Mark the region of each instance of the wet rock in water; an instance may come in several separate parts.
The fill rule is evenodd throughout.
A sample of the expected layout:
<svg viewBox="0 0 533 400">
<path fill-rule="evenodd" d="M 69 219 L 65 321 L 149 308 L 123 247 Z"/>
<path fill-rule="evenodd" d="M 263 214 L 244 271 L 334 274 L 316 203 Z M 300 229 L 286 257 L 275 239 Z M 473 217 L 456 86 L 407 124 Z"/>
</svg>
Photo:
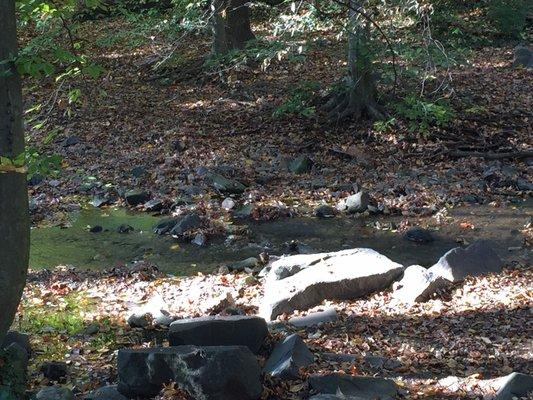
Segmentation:
<svg viewBox="0 0 533 400">
<path fill-rule="evenodd" d="M 139 311 L 135 311 L 127 318 L 127 322 L 130 327 L 135 328 L 145 328 L 151 325 L 153 319 L 151 313 Z"/>
<path fill-rule="evenodd" d="M 283 247 L 285 253 L 298 254 L 312 254 L 314 251 L 312 247 L 304 243 L 302 243 L 296 240 L 293 240 L 289 242 L 284 242 Z"/>
<path fill-rule="evenodd" d="M 25 350 L 29 357 L 31 353 L 31 348 L 29 335 L 27 334 L 16 331 L 8 331 L 5 336 L 4 340 L 1 345 L 0 348 L 6 348 L 10 345 L 14 343 L 18 344 L 21 348 Z"/>
<path fill-rule="evenodd" d="M 246 204 L 234 210 L 233 214 L 233 218 L 238 219 L 247 219 L 251 217 L 253 213 L 254 209 L 254 205 L 252 204 Z"/>
<path fill-rule="evenodd" d="M 491 273 L 497 273 L 502 271 L 503 263 L 494 250 L 494 243 L 488 240 L 477 240 L 465 249 L 458 247 L 449 251 L 434 265 L 428 270 L 435 275 L 440 276 L 453 282 L 458 282 L 469 276 L 476 276 Z"/>
<path fill-rule="evenodd" d="M 118 391 L 117 385 L 110 385 L 106 386 L 100 388 L 85 396 L 83 400 L 129 400 Z"/>
<path fill-rule="evenodd" d="M 40 368 L 40 372 L 44 375 L 44 377 L 52 381 L 58 381 L 66 376 L 68 371 L 67 369 L 67 365 L 65 362 L 55 361 L 49 361 L 43 363 Z"/>
<path fill-rule="evenodd" d="M 119 381 L 118 388 L 121 393 L 130 398 L 143 397 L 152 397 L 158 394 L 164 385 L 173 382 L 180 388 L 188 393 L 193 399 L 218 400 L 255 400 L 260 398 L 262 391 L 260 376 L 261 372 L 256 358 L 247 347 L 241 346 L 200 347 L 192 346 L 179 346 L 175 347 L 142 349 L 121 349 L 118 353 L 118 373 Z"/>
<path fill-rule="evenodd" d="M 253 353 L 257 353 L 264 341 L 268 333 L 266 321 L 262 318 L 254 316 L 215 316 L 213 317 L 205 317 L 185 319 L 176 321 L 171 324 L 168 336 L 170 346 L 186 345 L 209 346 L 247 346 Z"/>
<path fill-rule="evenodd" d="M 296 333 L 288 336 L 281 341 L 277 343 L 273 350 L 271 355 L 267 361 L 263 370 L 265 374 L 275 377 L 286 379 L 296 379 L 299 375 L 299 369 L 307 366 L 314 362 L 314 356 L 300 337 Z"/>
<path fill-rule="evenodd" d="M 235 207 L 236 203 L 233 199 L 229 198 L 225 198 L 227 199 L 224 199 L 221 205 L 224 210 L 229 211 Z"/>
<path fill-rule="evenodd" d="M 353 396 L 359 399 L 386 400 L 391 400 L 395 398 L 398 392 L 396 384 L 391 380 L 382 378 L 372 377 L 355 376 L 344 374 L 333 373 L 326 375 L 312 375 L 309 379 L 310 387 L 320 393 L 333 395 L 341 393 L 345 396 Z"/>
<path fill-rule="evenodd" d="M 259 265 L 259 260 L 254 257 L 250 257 L 246 259 L 235 263 L 230 264 L 227 266 L 229 271 L 232 272 L 240 272 L 245 270 L 246 269 L 253 269 Z"/>
<path fill-rule="evenodd" d="M 143 206 L 146 211 L 152 212 L 156 212 L 162 210 L 164 205 L 162 201 L 157 199 L 152 199 L 145 203 Z"/>
<path fill-rule="evenodd" d="M 109 199 L 108 199 L 101 197 L 94 197 L 89 203 L 93 206 L 98 208 L 108 204 L 110 203 Z"/>
<path fill-rule="evenodd" d="M 335 216 L 336 212 L 335 208 L 325 204 L 318 206 L 314 211 L 314 215 L 319 218 L 331 218 Z"/>
<path fill-rule="evenodd" d="M 131 174 L 133 177 L 138 179 L 141 178 L 147 174 L 147 171 L 145 167 L 143 166 L 137 166 L 133 168 L 132 167 Z"/>
<path fill-rule="evenodd" d="M 159 235 L 163 235 L 171 231 L 174 226 L 178 223 L 179 219 L 180 218 L 164 218 L 159 221 L 155 227 L 154 225 L 153 231 L 154 233 Z"/>
<path fill-rule="evenodd" d="M 150 196 L 148 192 L 141 190 L 130 190 L 125 193 L 124 197 L 128 205 L 133 206 L 134 206 L 147 202 L 150 198 Z"/>
<path fill-rule="evenodd" d="M 529 393 L 533 393 L 533 376 L 514 372 L 502 379 L 502 384 L 496 395 L 493 400 L 512 400 L 516 398 L 526 397 Z"/>
<path fill-rule="evenodd" d="M 134 231 L 134 229 L 131 225 L 125 224 L 121 224 L 117 229 L 117 233 L 124 234 L 130 233 L 130 232 Z"/>
<path fill-rule="evenodd" d="M 71 390 L 65 387 L 52 386 L 50 387 L 44 387 L 38 392 L 36 396 L 36 400 L 74 400 L 74 395 Z"/>
<path fill-rule="evenodd" d="M 77 136 L 73 136 L 75 135 L 67 137 L 62 143 L 63 148 L 64 147 L 68 147 L 79 144 L 81 141 L 81 139 Z"/>
<path fill-rule="evenodd" d="M 324 324 L 324 323 L 335 322 L 338 318 L 336 310 L 332 307 L 322 311 L 312 312 L 305 316 L 297 317 L 290 318 L 288 322 L 292 325 L 296 327 L 306 327 Z"/>
<path fill-rule="evenodd" d="M 406 240 L 421 244 L 427 244 L 433 242 L 434 238 L 430 231 L 419 227 L 410 227 L 405 233 L 403 237 Z"/>
<path fill-rule="evenodd" d="M 205 246 L 207 243 L 207 239 L 206 235 L 202 233 L 197 233 L 194 238 L 191 242 L 191 243 L 201 247 L 201 246 Z"/>
<path fill-rule="evenodd" d="M 260 315 L 267 319 L 271 320 L 284 313 L 290 313 L 296 310 L 305 310 L 319 304 L 324 300 L 338 300 L 355 299 L 386 288 L 402 274 L 404 267 L 371 249 L 357 248 L 335 252 L 304 255 L 298 255 L 283 257 L 273 262 L 265 280 L 264 293 L 260 308 Z"/>
<path fill-rule="evenodd" d="M 310 171 L 313 163 L 311 159 L 306 155 L 302 155 L 291 161 L 288 167 L 291 172 L 297 174 L 302 174 Z"/>
<path fill-rule="evenodd" d="M 225 178 L 224 176 L 215 173 L 211 173 L 209 176 L 212 182 L 214 188 L 224 193 L 233 194 L 241 194 L 246 190 L 246 186 L 237 180 Z"/>
<path fill-rule="evenodd" d="M 393 286 L 394 291 L 392 297 L 404 303 L 410 304 L 418 302 L 424 302 L 429 300 L 431 296 L 441 290 L 445 289 L 450 286 L 450 281 L 438 275 L 419 265 L 412 265 L 405 269 L 403 277 L 400 282 L 395 282 Z"/>
<path fill-rule="evenodd" d="M 184 235 L 188 231 L 199 228 L 202 224 L 202 220 L 198 214 L 192 213 L 180 218 L 170 231 L 169 233 L 173 236 L 177 236 L 178 237 Z"/>
<path fill-rule="evenodd" d="M 342 200 L 338 203 L 337 208 L 340 211 L 345 211 L 349 213 L 358 213 L 366 211 L 370 202 L 370 196 L 365 191 L 361 191 L 357 193 L 346 198 Z"/>
<path fill-rule="evenodd" d="M 96 226 L 93 226 L 89 228 L 89 232 L 94 233 L 99 233 L 103 231 L 103 227 L 99 225 L 94 225 Z"/>
</svg>

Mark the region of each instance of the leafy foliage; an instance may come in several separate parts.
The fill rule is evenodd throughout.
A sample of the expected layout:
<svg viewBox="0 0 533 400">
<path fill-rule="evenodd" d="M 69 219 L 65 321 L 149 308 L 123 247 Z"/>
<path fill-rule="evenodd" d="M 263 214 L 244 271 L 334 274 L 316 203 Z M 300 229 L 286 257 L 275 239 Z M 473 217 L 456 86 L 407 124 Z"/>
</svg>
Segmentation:
<svg viewBox="0 0 533 400">
<path fill-rule="evenodd" d="M 292 91 L 290 99 L 279 106 L 274 112 L 274 117 L 282 117 L 288 115 L 299 115 L 305 117 L 309 117 L 315 114 L 315 106 L 311 104 L 315 93 L 319 87 L 318 81 L 306 81 Z"/>
<path fill-rule="evenodd" d="M 501 36 L 512 38 L 518 38 L 525 27 L 528 12 L 532 10 L 532 5 L 531 1 L 525 0 L 491 0 L 489 3 L 489 7 L 488 14 Z"/>
<path fill-rule="evenodd" d="M 442 127 L 447 125 L 453 120 L 455 113 L 451 106 L 445 100 L 441 99 L 434 102 L 425 100 L 412 95 L 410 95 L 402 102 L 396 103 L 394 107 L 397 115 L 406 119 L 408 123 L 409 130 L 413 132 L 418 132 L 425 136 L 429 134 L 430 127 L 435 126 Z"/>
</svg>

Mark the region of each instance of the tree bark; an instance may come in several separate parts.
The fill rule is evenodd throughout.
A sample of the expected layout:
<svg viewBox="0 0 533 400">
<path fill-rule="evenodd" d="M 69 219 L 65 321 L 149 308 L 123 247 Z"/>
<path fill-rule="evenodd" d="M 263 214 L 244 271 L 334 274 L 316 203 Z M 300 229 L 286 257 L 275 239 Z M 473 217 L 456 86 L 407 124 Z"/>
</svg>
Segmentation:
<svg viewBox="0 0 533 400">
<path fill-rule="evenodd" d="M 213 0 L 213 16 L 212 20 L 213 30 L 213 52 L 218 55 L 222 55 L 233 49 L 243 49 L 248 41 L 255 39 L 255 36 L 252 31 L 250 25 L 250 12 L 247 3 L 248 0 Z"/>
<path fill-rule="evenodd" d="M 26 174 L 18 171 L 2 171 L 0 163 L 0 343 L 1 343 L 14 318 L 22 293 L 25 284 L 29 258 L 29 218 Z M 24 152 L 24 138 L 22 124 L 22 106 L 21 83 L 20 78 L 13 63 L 0 63 L 0 156 L 13 159 Z M 15 9 L 15 0 L 0 0 L 0 61 L 12 59 L 17 52 Z"/>
<path fill-rule="evenodd" d="M 345 78 L 340 91 L 332 96 L 327 103 L 325 107 L 331 120 L 340 121 L 351 118 L 358 119 L 364 116 L 374 119 L 382 116 L 381 112 L 376 100 L 376 88 L 372 72 L 372 66 L 369 45 L 369 25 L 361 17 L 357 11 L 361 6 L 358 0 L 350 0 L 349 5 L 348 50 L 348 76 Z"/>
</svg>

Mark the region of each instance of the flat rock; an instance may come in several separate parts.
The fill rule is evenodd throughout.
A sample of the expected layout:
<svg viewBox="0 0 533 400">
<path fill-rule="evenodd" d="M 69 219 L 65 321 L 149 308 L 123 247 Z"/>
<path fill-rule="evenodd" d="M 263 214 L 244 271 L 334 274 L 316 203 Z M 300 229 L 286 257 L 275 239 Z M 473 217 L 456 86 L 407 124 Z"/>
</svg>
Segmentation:
<svg viewBox="0 0 533 400">
<path fill-rule="evenodd" d="M 509 375 L 503 379 L 503 383 L 493 400 L 511 400 L 517 398 L 524 397 L 533 392 L 533 376 L 514 372 Z"/>
<path fill-rule="evenodd" d="M 491 273 L 497 273 L 502 271 L 503 263 L 494 250 L 494 244 L 488 240 L 477 240 L 465 249 L 457 247 L 447 252 L 436 264 L 429 268 L 429 272 L 453 282 L 458 282 L 469 276 L 476 276 Z"/>
<path fill-rule="evenodd" d="M 64 387 L 52 386 L 50 387 L 44 387 L 38 392 L 36 396 L 36 400 L 74 400 L 74 396 L 71 390 Z"/>
<path fill-rule="evenodd" d="M 404 303 L 410 304 L 418 302 L 424 302 L 430 299 L 431 296 L 441 290 L 450 286 L 450 281 L 440 276 L 434 274 L 434 273 L 423 267 L 418 265 L 412 265 L 405 269 L 403 277 L 400 282 L 395 282 L 393 286 L 394 291 L 392 297 Z"/>
<path fill-rule="evenodd" d="M 151 212 L 161 211 L 164 205 L 162 201 L 158 199 L 152 199 L 145 203 L 144 204 L 143 206 L 145 210 Z"/>
<path fill-rule="evenodd" d="M 247 346 L 253 353 L 257 353 L 264 341 L 268 333 L 266 321 L 262 318 L 254 316 L 239 316 L 218 316 L 193 318 L 174 321 L 170 326 L 168 337 L 171 346 L 186 345 L 209 346 Z"/>
<path fill-rule="evenodd" d="M 243 193 L 246 189 L 245 185 L 238 181 L 233 179 L 229 179 L 219 174 L 212 173 L 208 175 L 212 182 L 213 187 L 221 192 L 229 194 L 239 194 Z"/>
<path fill-rule="evenodd" d="M 169 232 L 172 236 L 181 236 L 188 231 L 199 228 L 202 224 L 202 220 L 198 214 L 193 213 L 187 215 L 182 218 L 181 217 Z"/>
<path fill-rule="evenodd" d="M 251 269 L 255 268 L 259 265 L 259 261 L 256 257 L 252 257 L 247 258 L 247 259 L 230 264 L 227 266 L 229 271 L 231 272 L 236 271 L 244 271 L 246 268 Z"/>
<path fill-rule="evenodd" d="M 290 318 L 288 322 L 292 325 L 296 327 L 308 327 L 336 321 L 339 318 L 335 309 L 331 307 L 325 310 L 310 313 L 305 316 L 297 317 Z"/>
<path fill-rule="evenodd" d="M 118 353 L 118 364 L 119 392 L 129 398 L 144 397 L 152 397 L 158 394 L 165 383 L 173 382 L 195 399 L 210 400 L 255 400 L 260 398 L 262 391 L 260 377 L 261 371 L 256 358 L 247 347 L 240 346 L 207 347 L 185 346 L 144 349 L 121 349 Z"/>
<path fill-rule="evenodd" d="M 110 385 L 106 386 L 100 388 L 85 396 L 83 400 L 129 400 L 118 391 L 117 385 Z"/>
<path fill-rule="evenodd" d="M 260 315 L 269 320 L 275 319 L 279 315 L 285 313 L 291 313 L 295 310 L 305 310 L 319 304 L 324 300 L 339 300 L 356 299 L 387 288 L 400 276 L 403 271 L 404 267 L 371 249 L 357 248 L 337 252 L 310 254 L 282 257 L 272 263 L 265 279 L 265 293 L 260 308 Z"/>
<path fill-rule="evenodd" d="M 314 362 L 314 356 L 300 337 L 296 333 L 288 336 L 281 341 L 277 343 L 263 370 L 265 374 L 284 379 L 295 379 L 299 377 L 299 369 L 309 365 Z"/>
<path fill-rule="evenodd" d="M 354 396 L 357 398 L 372 400 L 390 400 L 394 399 L 398 392 L 396 384 L 391 380 L 382 378 L 358 376 L 353 376 L 345 374 L 332 373 L 327 375 L 312 375 L 309 379 L 309 383 L 311 388 L 320 393 L 333 395 L 341 393 L 345 396 Z"/>
</svg>

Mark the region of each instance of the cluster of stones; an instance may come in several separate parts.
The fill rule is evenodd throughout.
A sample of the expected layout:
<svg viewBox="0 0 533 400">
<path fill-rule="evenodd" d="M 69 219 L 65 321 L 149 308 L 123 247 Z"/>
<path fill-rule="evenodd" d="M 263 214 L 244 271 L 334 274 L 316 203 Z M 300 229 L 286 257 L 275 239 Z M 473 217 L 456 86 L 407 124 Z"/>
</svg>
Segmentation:
<svg viewBox="0 0 533 400">
<path fill-rule="evenodd" d="M 118 385 L 104 387 L 86 396 L 87 400 L 151 398 L 157 395 L 165 385 L 172 382 L 195 399 L 210 400 L 254 400 L 262 397 L 262 375 L 285 379 L 294 379 L 300 377 L 300 369 L 313 363 L 316 357 L 297 334 L 284 335 L 274 346 L 264 366 L 260 366 L 257 355 L 266 351 L 265 340 L 269 333 L 267 322 L 285 313 L 289 314 L 296 310 L 305 310 L 320 304 L 324 299 L 335 300 L 354 299 L 386 289 L 393 284 L 393 298 L 406 303 L 425 301 L 442 289 L 467 277 L 502 271 L 503 264 L 495 252 L 491 242 L 480 240 L 465 248 L 454 248 L 441 257 L 439 261 L 429 269 L 414 265 L 407 268 L 370 249 L 359 248 L 329 253 L 305 254 L 282 257 L 274 261 L 261 272 L 264 282 L 264 295 L 259 316 L 215 316 L 175 320 L 168 315 L 154 316 L 165 320 L 163 325 L 168 326 L 168 340 L 170 347 L 123 349 L 118 352 Z M 314 400 L 357 399 L 394 399 L 400 394 L 394 381 L 382 378 L 331 373 L 309 376 L 308 383 Z M 514 373 L 507 377 L 495 399 L 505 400 L 525 394 L 533 389 L 533 377 Z M 288 324 L 300 328 L 336 321 L 337 315 L 333 308 L 289 319 Z M 42 389 L 37 395 L 37 400 L 72 399 L 72 393 L 65 388 L 53 386 Z M 43 373 L 57 377 L 65 373 L 60 365 L 50 363 L 43 366 Z M 142 328 L 153 322 L 134 315 L 128 321 L 130 325 Z M 376 357 L 367 357 L 366 362 L 381 365 L 390 361 Z M 8 348 L 25 347 L 16 343 L 12 335 Z M 412 232 L 415 238 L 420 239 L 420 234 Z"/>
</svg>

